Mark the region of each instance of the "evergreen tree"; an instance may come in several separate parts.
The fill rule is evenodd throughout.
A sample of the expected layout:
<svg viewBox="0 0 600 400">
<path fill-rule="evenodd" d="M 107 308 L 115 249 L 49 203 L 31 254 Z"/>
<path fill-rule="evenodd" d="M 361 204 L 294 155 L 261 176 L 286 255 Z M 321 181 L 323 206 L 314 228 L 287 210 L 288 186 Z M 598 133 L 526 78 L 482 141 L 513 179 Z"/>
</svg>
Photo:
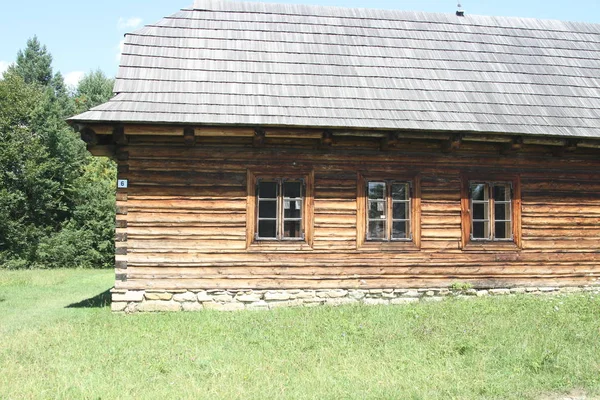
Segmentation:
<svg viewBox="0 0 600 400">
<path fill-rule="evenodd" d="M 41 45 L 36 35 L 28 40 L 26 48 L 22 51 L 20 50 L 17 54 L 16 64 L 8 69 L 14 68 L 19 75 L 21 75 L 26 83 L 38 83 L 45 86 L 49 84 L 53 76 L 51 64 L 52 64 L 52 57 L 48 52 L 45 45 Z"/>
<path fill-rule="evenodd" d="M 107 267 L 113 265 L 114 243 L 113 245 L 116 167 L 111 160 L 91 157 L 80 138 L 65 122 L 65 118 L 101 102 L 107 101 L 111 95 L 112 81 L 99 72 L 92 73 L 83 86 L 77 89 L 77 98 L 87 100 L 76 103 L 69 94 L 60 73 L 52 74 L 51 56 L 35 37 L 28 40 L 26 49 L 18 53 L 16 64 L 8 69 L 0 83 L 0 267 L 9 268 L 38 267 L 87 267 L 92 268 Z"/>
</svg>

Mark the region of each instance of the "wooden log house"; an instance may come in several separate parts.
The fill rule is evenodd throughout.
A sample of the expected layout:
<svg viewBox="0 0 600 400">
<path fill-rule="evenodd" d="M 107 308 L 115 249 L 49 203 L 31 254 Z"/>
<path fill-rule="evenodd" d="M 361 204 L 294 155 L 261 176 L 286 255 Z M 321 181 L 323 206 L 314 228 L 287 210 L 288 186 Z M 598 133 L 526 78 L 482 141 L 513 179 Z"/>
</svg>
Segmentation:
<svg viewBox="0 0 600 400">
<path fill-rule="evenodd" d="M 484 288 L 586 286 L 600 283 L 600 25 L 531 19 L 290 5 L 198 0 L 193 6 L 127 35 L 111 101 L 70 119 L 94 155 L 114 157 L 118 164 L 115 283 L 113 306 L 118 310 L 219 308 L 265 307 L 269 300 L 300 304 L 305 297 L 320 303 L 333 296 L 351 299 L 401 296 L 411 289 L 446 288 L 458 282 Z"/>
</svg>

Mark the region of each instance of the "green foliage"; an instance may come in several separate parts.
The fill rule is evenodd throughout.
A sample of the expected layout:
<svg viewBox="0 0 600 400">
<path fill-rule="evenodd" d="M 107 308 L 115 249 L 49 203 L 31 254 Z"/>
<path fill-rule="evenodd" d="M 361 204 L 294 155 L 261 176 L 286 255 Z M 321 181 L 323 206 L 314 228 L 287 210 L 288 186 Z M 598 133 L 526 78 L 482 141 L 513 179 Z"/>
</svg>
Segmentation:
<svg viewBox="0 0 600 400">
<path fill-rule="evenodd" d="M 78 136 L 65 122 L 66 118 L 83 109 L 68 93 L 60 72 L 52 75 L 51 56 L 35 37 L 28 41 L 25 51 L 19 52 L 16 65 L 6 71 L 0 83 L 0 267 L 12 269 L 38 267 L 52 268 L 77 266 L 91 268 L 110 267 L 112 263 L 113 252 L 115 165 L 111 161 L 93 159 Z M 95 101 L 106 101 L 110 97 L 97 93 Z M 100 83 L 102 75 L 95 80 Z M 77 91 L 87 93 L 85 88 Z"/>
<path fill-rule="evenodd" d="M 465 292 L 473 288 L 473 285 L 467 282 L 455 282 L 451 285 L 451 289 L 454 291 L 461 292 Z"/>
<path fill-rule="evenodd" d="M 113 92 L 112 91 L 115 80 L 107 78 L 101 70 L 97 70 L 85 75 L 81 80 L 76 91 L 74 100 L 77 114 L 83 112 L 95 106 L 105 102 L 112 97 Z"/>
</svg>

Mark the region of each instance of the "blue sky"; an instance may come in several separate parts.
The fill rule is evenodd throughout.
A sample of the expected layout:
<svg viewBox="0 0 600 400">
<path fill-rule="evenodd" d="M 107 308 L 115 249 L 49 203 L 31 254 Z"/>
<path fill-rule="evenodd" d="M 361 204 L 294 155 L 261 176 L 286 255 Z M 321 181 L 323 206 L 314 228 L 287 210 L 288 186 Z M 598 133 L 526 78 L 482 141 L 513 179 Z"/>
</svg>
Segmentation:
<svg viewBox="0 0 600 400">
<path fill-rule="evenodd" d="M 123 39 L 124 34 L 146 24 L 154 22 L 192 4 L 194 0 L 109 0 L 90 2 L 83 0 L 63 0 L 52 3 L 47 0 L 30 0 L 25 3 L 12 0 L 5 0 L 0 8 L 3 17 L 0 26 L 0 73 L 13 62 L 19 49 L 24 48 L 27 38 L 37 35 L 40 41 L 47 46 L 54 59 L 53 68 L 62 72 L 68 83 L 73 84 L 86 72 L 99 68 L 109 76 L 115 76 L 118 66 L 119 44 Z M 539 0 L 463 0 L 462 5 L 467 14 L 526 17 L 600 23 L 600 0 L 573 0 L 567 1 Z M 455 0 L 302 0 L 279 0 L 278 3 L 296 3 L 354 7 L 409 10 L 452 13 L 457 9 Z"/>
</svg>

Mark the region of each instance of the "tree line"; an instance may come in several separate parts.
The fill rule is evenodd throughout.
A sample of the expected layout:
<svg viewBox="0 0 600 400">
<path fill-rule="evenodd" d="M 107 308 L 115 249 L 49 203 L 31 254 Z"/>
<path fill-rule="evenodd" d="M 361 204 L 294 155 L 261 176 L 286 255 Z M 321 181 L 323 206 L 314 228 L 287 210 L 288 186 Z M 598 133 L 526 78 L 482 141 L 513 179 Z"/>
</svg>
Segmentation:
<svg viewBox="0 0 600 400">
<path fill-rule="evenodd" d="M 52 56 L 37 38 L 27 40 L 26 48 L 18 52 L 15 63 L 8 68 L 0 79 L 0 268 L 10 269 L 25 268 L 60 268 L 64 267 L 103 268 L 113 267 L 116 165 L 110 160 L 91 156 L 77 133 L 64 120 L 112 98 L 113 80 L 108 78 L 99 70 L 85 75 L 76 88 L 67 88 L 60 72 L 53 73 Z"/>
</svg>

